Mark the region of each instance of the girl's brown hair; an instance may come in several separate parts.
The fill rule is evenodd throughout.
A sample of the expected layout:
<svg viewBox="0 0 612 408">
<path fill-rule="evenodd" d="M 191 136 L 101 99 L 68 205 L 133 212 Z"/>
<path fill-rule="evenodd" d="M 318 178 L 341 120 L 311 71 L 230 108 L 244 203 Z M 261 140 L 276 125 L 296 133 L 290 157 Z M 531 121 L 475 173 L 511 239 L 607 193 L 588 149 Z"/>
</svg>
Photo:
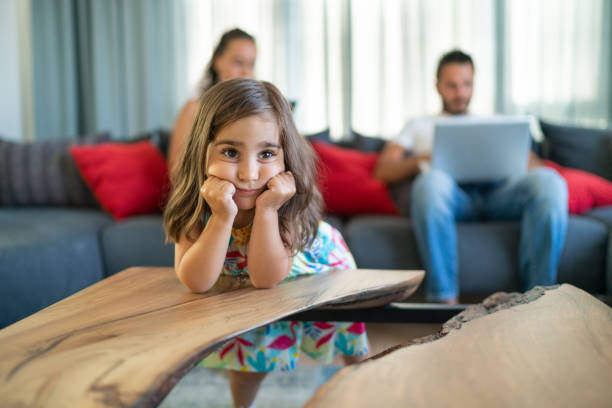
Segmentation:
<svg viewBox="0 0 612 408">
<path fill-rule="evenodd" d="M 172 175 L 173 189 L 164 213 L 164 223 L 168 239 L 177 242 L 182 234 L 190 240 L 204 229 L 207 216 L 211 210 L 200 194 L 200 188 L 206 179 L 208 149 L 217 132 L 226 126 L 238 120 L 252 115 L 271 114 L 276 120 L 280 135 L 280 143 L 283 150 L 286 171 L 291 171 L 294 177 L 296 186 L 296 194 L 279 209 L 279 228 L 283 243 L 294 251 L 302 250 L 310 244 L 316 235 L 321 214 L 322 198 L 316 186 L 316 157 L 309 143 L 298 133 L 293 120 L 289 103 L 275 86 L 268 82 L 241 78 L 221 82 L 209 89 L 204 95 L 200 103 L 193 127 L 182 151 L 178 165 Z"/>
</svg>

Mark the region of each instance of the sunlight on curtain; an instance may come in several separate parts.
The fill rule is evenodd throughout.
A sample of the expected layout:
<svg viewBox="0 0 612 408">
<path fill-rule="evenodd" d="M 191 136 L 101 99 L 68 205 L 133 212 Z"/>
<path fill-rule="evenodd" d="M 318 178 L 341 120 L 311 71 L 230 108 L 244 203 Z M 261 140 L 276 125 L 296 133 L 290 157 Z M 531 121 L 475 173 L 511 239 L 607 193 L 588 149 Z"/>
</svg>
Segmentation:
<svg viewBox="0 0 612 408">
<path fill-rule="evenodd" d="M 610 113 L 610 80 L 601 77 L 609 73 L 609 59 L 599 60 L 610 40 L 603 33 L 606 13 L 602 13 L 602 0 L 542 0 L 538 1 L 518 0 L 242 0 L 185 0 L 187 23 L 185 27 L 188 51 L 185 76 L 178 88 L 186 100 L 192 94 L 218 38 L 225 30 L 238 26 L 253 34 L 258 44 L 257 77 L 275 83 L 288 98 L 297 102 L 295 117 L 298 128 L 304 135 L 328 128 L 335 139 L 350 135 L 351 130 L 371 136 L 394 137 L 410 117 L 435 114 L 441 110 L 439 97 L 435 89 L 435 72 L 441 54 L 458 47 L 473 56 L 476 71 L 471 111 L 478 114 L 526 112 L 565 122 L 592 119 L 592 123 L 603 124 Z"/>
<path fill-rule="evenodd" d="M 602 74 L 610 76 L 610 71 L 601 66 L 607 62 L 602 60 L 602 49 L 612 45 L 603 43 L 602 24 L 611 24 L 605 18 L 602 0 L 541 0 L 537 2 L 526 0 L 514 0 L 508 3 L 506 35 L 508 42 L 507 65 L 505 82 L 506 92 L 506 110 L 513 112 L 527 112 L 552 120 L 564 122 L 576 122 L 592 126 L 605 126 L 610 100 L 601 95 L 602 89 L 609 91 L 605 86 L 609 79 L 602 78 Z"/>
<path fill-rule="evenodd" d="M 334 52 L 333 61 L 329 61 L 328 49 L 339 50 L 336 20 L 328 21 L 325 17 L 328 9 L 333 18 L 339 18 L 338 6 L 342 1 L 326 2 L 322 0 L 294 1 L 270 0 L 206 0 L 187 0 L 184 4 L 186 12 L 186 23 L 184 29 L 188 44 L 184 71 L 185 77 L 178 86 L 185 100 L 195 95 L 197 85 L 220 37 L 227 30 L 238 27 L 250 33 L 256 38 L 258 54 L 256 65 L 256 78 L 274 83 L 288 99 L 296 102 L 295 119 L 299 130 L 304 133 L 316 132 L 328 127 L 332 120 L 328 113 L 337 111 L 337 106 L 331 109 L 328 91 L 328 75 L 337 81 L 337 60 L 341 54 Z M 335 91 L 331 97 L 334 103 L 343 101 L 338 95 L 340 91 Z"/>
<path fill-rule="evenodd" d="M 287 98 L 296 102 L 295 117 L 298 128 L 304 135 L 328 128 L 335 139 L 349 136 L 352 129 L 362 134 L 389 138 L 397 134 L 405 121 L 411 117 L 438 113 L 441 107 L 435 88 L 435 70 L 441 54 L 458 47 L 474 57 L 476 72 L 471 110 L 475 113 L 531 113 L 554 121 L 606 126 L 612 116 L 611 41 L 612 2 L 601 0 L 212 0 L 149 1 L 93 0 L 80 2 L 65 0 L 32 0 L 34 117 L 37 139 L 52 138 L 108 129 L 115 137 L 127 137 L 159 127 L 171 128 L 182 105 L 196 94 L 196 88 L 221 33 L 237 26 L 256 36 L 258 50 L 256 77 L 275 83 Z"/>
<path fill-rule="evenodd" d="M 475 91 L 471 107 L 474 112 L 485 114 L 493 112 L 494 84 L 494 51 L 493 0 L 404 1 L 400 0 L 353 0 L 351 4 L 352 44 L 352 72 L 353 100 L 352 122 L 354 130 L 369 135 L 391 137 L 398 133 L 409 117 L 439 113 L 441 106 L 435 87 L 435 73 L 438 61 L 442 54 L 454 48 L 459 48 L 472 55 L 476 66 Z"/>
</svg>

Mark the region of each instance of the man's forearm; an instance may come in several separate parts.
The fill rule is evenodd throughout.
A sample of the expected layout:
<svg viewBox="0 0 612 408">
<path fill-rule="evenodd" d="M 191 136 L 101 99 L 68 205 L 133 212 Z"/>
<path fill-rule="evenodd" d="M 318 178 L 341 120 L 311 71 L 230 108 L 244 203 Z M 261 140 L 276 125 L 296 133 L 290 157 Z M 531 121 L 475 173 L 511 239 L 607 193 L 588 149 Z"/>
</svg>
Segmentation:
<svg viewBox="0 0 612 408">
<path fill-rule="evenodd" d="M 391 160 L 385 161 L 383 158 L 379 159 L 374 171 L 374 177 L 386 183 L 393 183 L 416 176 L 419 172 L 419 162 L 427 158 L 424 156 L 412 156 L 392 161 Z"/>
</svg>

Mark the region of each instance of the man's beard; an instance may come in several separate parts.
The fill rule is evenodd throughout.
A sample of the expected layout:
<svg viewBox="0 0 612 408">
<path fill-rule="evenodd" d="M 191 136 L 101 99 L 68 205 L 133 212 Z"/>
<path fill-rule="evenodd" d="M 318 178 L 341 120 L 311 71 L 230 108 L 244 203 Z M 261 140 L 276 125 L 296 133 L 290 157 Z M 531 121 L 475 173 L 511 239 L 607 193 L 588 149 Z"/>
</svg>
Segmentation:
<svg viewBox="0 0 612 408">
<path fill-rule="evenodd" d="M 467 113 L 467 110 L 469 105 L 470 99 L 456 99 L 452 101 L 452 105 L 448 103 L 445 101 L 443 101 L 443 108 L 445 112 L 455 115 L 458 115 Z M 460 105 L 465 107 L 461 110 L 457 110 L 452 107 L 455 106 Z"/>
</svg>

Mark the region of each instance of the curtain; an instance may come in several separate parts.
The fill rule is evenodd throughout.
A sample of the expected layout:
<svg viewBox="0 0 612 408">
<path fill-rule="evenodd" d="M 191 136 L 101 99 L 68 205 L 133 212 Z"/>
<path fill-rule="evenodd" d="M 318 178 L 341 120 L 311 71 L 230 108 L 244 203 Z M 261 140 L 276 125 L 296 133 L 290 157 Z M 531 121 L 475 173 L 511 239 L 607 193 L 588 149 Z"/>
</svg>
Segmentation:
<svg viewBox="0 0 612 408">
<path fill-rule="evenodd" d="M 513 0 L 505 3 L 505 66 L 501 86 L 505 89 L 502 110 L 513 113 L 529 113 L 556 121 L 583 124 L 587 126 L 605 126 L 611 124 L 612 91 L 611 48 L 610 25 L 612 21 L 611 5 L 609 1 L 597 0 L 540 0 L 535 2 L 526 0 Z"/>
<path fill-rule="evenodd" d="M 408 118 L 440 112 L 441 106 L 435 87 L 435 70 L 440 55 L 453 48 L 460 48 L 473 56 L 476 72 L 471 110 L 475 113 L 531 113 L 552 121 L 599 126 L 612 124 L 611 35 L 612 4 L 603 0 L 134 0 L 32 0 L 32 9 L 35 118 L 37 138 L 52 138 L 108 129 L 115 137 L 128 137 L 158 127 L 171 128 L 175 117 L 186 100 L 195 96 L 198 82 L 222 32 L 237 26 L 256 36 L 258 50 L 256 77 L 273 82 L 296 105 L 294 116 L 299 130 L 306 135 L 329 128 L 334 139 L 349 137 L 353 131 L 368 135 L 389 138 L 397 134 Z"/>
<path fill-rule="evenodd" d="M 238 27 L 253 35 L 256 39 L 258 53 L 256 65 L 256 78 L 274 83 L 288 99 L 296 102 L 294 114 L 298 128 L 304 133 L 319 131 L 331 125 L 338 129 L 338 133 L 345 132 L 345 92 L 349 85 L 342 82 L 346 76 L 343 67 L 343 50 L 342 21 L 346 13 L 348 0 L 327 1 L 323 0 L 296 1 L 292 0 L 194 0 L 183 2 L 187 17 L 184 28 L 188 38 L 188 52 L 184 57 L 188 66 L 185 76 L 186 80 L 179 88 L 185 100 L 195 95 L 197 84 L 220 36 L 227 30 Z"/>
<path fill-rule="evenodd" d="M 612 40 L 610 26 L 612 19 L 612 3 L 602 0 L 433 0 L 352 0 L 351 5 L 352 84 L 351 89 L 352 107 L 351 126 L 361 133 L 390 137 L 396 135 L 408 118 L 440 112 L 440 99 L 435 90 L 435 72 L 439 56 L 453 48 L 459 48 L 471 55 L 475 64 L 474 93 L 470 109 L 474 113 L 532 114 L 552 121 L 602 127 L 612 124 L 612 72 L 611 60 Z"/>
<path fill-rule="evenodd" d="M 476 72 L 471 110 L 485 114 L 493 112 L 495 46 L 494 23 L 494 2 L 490 0 L 415 0 L 407 1 L 397 0 L 385 1 L 355 0 L 351 2 L 352 48 L 352 127 L 361 133 L 369 135 L 390 137 L 398 133 L 408 118 L 421 115 L 438 113 L 441 109 L 440 100 L 435 89 L 437 62 L 441 55 L 454 48 L 459 48 L 471 55 L 474 60 Z"/>
<path fill-rule="evenodd" d="M 186 33 L 178 28 L 186 11 L 180 4 L 171 1 L 123 0 L 32 0 L 34 108 L 36 139 L 70 137 L 96 131 L 110 131 L 114 138 L 124 138 L 171 123 L 181 96 L 177 74 L 185 64 L 184 46 L 187 42 Z"/>
</svg>

